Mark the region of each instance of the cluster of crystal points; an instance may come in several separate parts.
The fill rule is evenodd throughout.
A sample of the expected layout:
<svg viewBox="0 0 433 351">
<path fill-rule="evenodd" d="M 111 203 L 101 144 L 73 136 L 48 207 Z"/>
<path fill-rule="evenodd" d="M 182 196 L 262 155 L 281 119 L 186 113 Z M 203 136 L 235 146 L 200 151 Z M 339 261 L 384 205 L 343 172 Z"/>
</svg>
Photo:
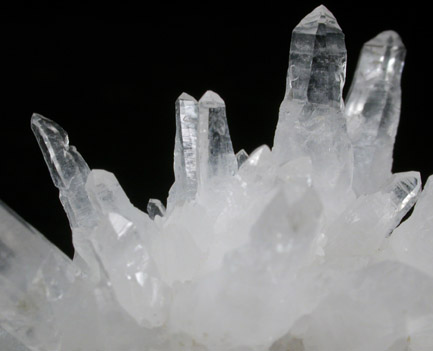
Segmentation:
<svg viewBox="0 0 433 351">
<path fill-rule="evenodd" d="M 429 178 L 421 194 L 421 181 L 418 172 L 391 173 L 392 153 L 400 111 L 400 80 L 406 48 L 392 30 L 381 33 L 364 45 L 348 97 L 344 103 L 341 95 L 345 77 L 346 53 L 343 34 L 334 17 L 325 7 L 319 6 L 299 23 L 292 35 L 286 94 L 281 106 L 273 150 L 262 145 L 249 156 L 243 149 L 235 155 L 229 133 L 224 102 L 216 93 L 209 91 L 198 101 L 184 93 L 176 101 L 176 131 L 174 160 L 175 182 L 170 191 L 166 208 L 159 200 L 150 199 L 146 215 L 131 204 L 113 174 L 100 170 L 91 170 L 76 149 L 70 145 L 65 131 L 53 121 L 35 114 L 31 124 L 70 222 L 76 252 L 72 261 L 4 205 L 0 206 L 0 350 L 65 351 L 372 351 L 433 350 L 433 177 Z M 416 202 L 413 214 L 400 225 L 402 219 Z"/>
</svg>

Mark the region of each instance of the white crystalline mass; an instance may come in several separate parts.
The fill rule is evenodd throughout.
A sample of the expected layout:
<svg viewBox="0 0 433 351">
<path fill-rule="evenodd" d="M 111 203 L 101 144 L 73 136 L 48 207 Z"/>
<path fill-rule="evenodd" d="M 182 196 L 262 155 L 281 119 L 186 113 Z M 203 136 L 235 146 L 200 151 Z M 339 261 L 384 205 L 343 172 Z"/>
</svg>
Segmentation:
<svg viewBox="0 0 433 351">
<path fill-rule="evenodd" d="M 433 177 L 422 187 L 419 172 L 391 173 L 393 146 L 399 119 L 401 74 L 406 50 L 396 32 L 384 31 L 364 45 L 345 106 L 341 93 L 345 80 L 346 52 L 344 36 L 334 16 L 322 5 L 302 20 L 292 33 L 286 94 L 281 106 L 273 148 L 263 145 L 248 155 L 244 149 L 235 154 L 231 143 L 224 101 L 215 92 L 207 91 L 199 101 L 184 92 L 176 102 L 176 131 L 174 157 L 175 180 L 167 200 L 167 210 L 160 200 L 150 198 L 146 214 L 133 206 L 112 173 L 91 169 L 69 141 L 66 132 L 54 122 L 35 113 L 31 125 L 71 225 L 75 254 L 72 261 L 5 205 L 0 202 L 0 351 L 303 351 L 433 351 Z M 412 216 L 399 224 L 413 206 Z"/>
</svg>

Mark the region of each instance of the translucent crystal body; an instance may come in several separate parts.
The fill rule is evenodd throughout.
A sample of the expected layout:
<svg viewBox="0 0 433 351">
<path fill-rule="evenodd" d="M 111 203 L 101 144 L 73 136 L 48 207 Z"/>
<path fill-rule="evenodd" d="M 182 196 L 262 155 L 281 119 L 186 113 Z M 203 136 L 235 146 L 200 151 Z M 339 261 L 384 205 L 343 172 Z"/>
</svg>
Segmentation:
<svg viewBox="0 0 433 351">
<path fill-rule="evenodd" d="M 392 151 L 399 118 L 400 98 L 400 79 L 405 50 L 398 35 L 392 31 L 383 32 L 364 45 L 345 108 L 342 96 L 346 61 L 344 36 L 333 15 L 322 5 L 302 20 L 292 33 L 286 95 L 281 105 L 273 148 L 262 145 L 248 155 L 243 149 L 235 155 L 229 133 L 224 101 L 215 93 L 208 90 L 198 102 L 186 93 L 181 94 L 175 103 L 176 127 L 174 158 L 175 182 L 169 192 L 166 210 L 161 200 L 149 199 L 146 214 L 133 206 L 113 174 L 102 170 L 91 170 L 58 124 L 40 115 L 32 116 L 32 127 L 70 222 L 76 253 L 72 261 L 5 205 L 0 202 L 0 350 L 29 351 L 266 351 L 429 351 L 433 349 L 433 177 L 429 178 L 423 189 L 418 171 L 391 173 Z M 413 213 L 401 223 L 414 205 Z"/>
<path fill-rule="evenodd" d="M 353 198 L 351 192 L 353 156 L 351 145 L 346 133 L 346 124 L 343 112 L 344 105 L 342 95 L 342 91 L 345 81 L 346 59 L 346 50 L 344 40 L 344 35 L 335 18 L 324 6 L 320 6 L 301 21 L 293 31 L 290 49 L 289 64 L 285 97 L 280 107 L 279 119 L 275 135 L 273 151 L 278 162 L 282 163 L 301 157 L 310 157 L 315 171 L 315 183 L 325 202 L 339 200 L 332 207 L 347 205 Z"/>
<path fill-rule="evenodd" d="M 348 134 L 353 144 L 355 161 L 354 166 L 354 187 L 358 194 L 362 194 L 373 190 L 384 183 L 391 173 L 393 147 L 400 115 L 400 106 L 401 96 L 400 81 L 406 50 L 398 34 L 392 31 L 386 31 L 364 44 L 352 84 L 347 99 L 345 113 L 346 113 Z"/>
<path fill-rule="evenodd" d="M 200 185 L 205 187 L 211 178 L 232 175 L 236 172 L 237 166 L 237 162 L 235 157 L 227 123 L 225 103 L 217 94 L 211 91 L 207 91 L 201 98 L 199 102 L 199 147 L 198 152 L 199 166 L 198 170 L 200 179 Z"/>
<path fill-rule="evenodd" d="M 198 132 L 198 103 L 194 98 L 184 92 L 176 101 L 176 132 L 174 158 L 174 168 L 176 181 L 173 189 L 177 194 L 175 196 L 180 200 L 194 197 L 197 190 L 197 161 L 198 156 L 197 152 L 198 142 L 197 138 Z"/>
</svg>

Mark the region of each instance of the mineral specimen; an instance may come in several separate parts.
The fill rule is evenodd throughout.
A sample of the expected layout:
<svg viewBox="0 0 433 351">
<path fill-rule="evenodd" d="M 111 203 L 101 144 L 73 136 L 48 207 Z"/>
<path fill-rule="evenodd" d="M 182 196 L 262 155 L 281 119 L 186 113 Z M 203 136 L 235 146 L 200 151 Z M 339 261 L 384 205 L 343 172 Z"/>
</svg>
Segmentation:
<svg viewBox="0 0 433 351">
<path fill-rule="evenodd" d="M 111 172 L 91 170 L 58 124 L 34 113 L 31 125 L 71 225 L 76 253 L 72 261 L 5 205 L 0 202 L 0 350 L 63 351 L 289 351 L 427 351 L 433 349 L 433 178 L 428 179 L 423 190 L 418 172 L 391 173 L 393 145 L 399 120 L 401 71 L 406 50 L 396 32 L 387 31 L 365 43 L 345 105 L 341 92 L 345 81 L 346 52 L 344 36 L 334 16 L 323 6 L 319 6 L 293 29 L 286 92 L 281 108 L 272 150 L 264 144 L 249 155 L 243 150 L 233 153 L 224 101 L 215 92 L 207 91 L 199 101 L 184 92 L 176 102 L 176 131 L 174 157 L 175 182 L 169 192 L 166 208 L 160 200 L 150 198 L 146 214 L 134 207 Z M 412 215 L 401 223 L 402 219 L 415 204 Z"/>
</svg>

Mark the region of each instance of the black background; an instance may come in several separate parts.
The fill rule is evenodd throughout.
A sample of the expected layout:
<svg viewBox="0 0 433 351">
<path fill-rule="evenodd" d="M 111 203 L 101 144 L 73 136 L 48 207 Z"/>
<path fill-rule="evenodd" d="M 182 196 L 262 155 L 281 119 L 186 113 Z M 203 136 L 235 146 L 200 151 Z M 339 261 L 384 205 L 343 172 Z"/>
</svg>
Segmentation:
<svg viewBox="0 0 433 351">
<path fill-rule="evenodd" d="M 198 98 L 208 89 L 216 91 L 226 102 L 229 125 L 235 152 L 244 147 L 249 153 L 262 144 L 271 145 L 278 115 L 278 108 L 284 94 L 291 31 L 302 18 L 320 3 L 311 1 L 291 5 L 290 10 L 276 8 L 268 15 L 253 16 L 213 15 L 207 11 L 198 16 L 180 14 L 160 17 L 149 22 L 149 16 L 140 20 L 106 20 L 100 17 L 80 16 L 31 17 L 3 24 L 0 38 L 3 44 L 2 56 L 3 98 L 1 105 L 1 147 L 0 198 L 69 255 L 73 253 L 69 227 L 43 159 L 29 126 L 31 114 L 37 112 L 56 121 L 68 131 L 71 143 L 76 146 L 91 168 L 105 169 L 114 173 L 133 203 L 144 211 L 149 198 L 158 198 L 164 201 L 173 179 L 172 162 L 175 129 L 174 104 L 177 97 L 184 91 Z M 424 182 L 433 172 L 433 144 L 429 125 L 432 114 L 426 111 L 431 89 L 424 69 L 432 64 L 426 52 L 427 34 L 421 27 L 420 11 L 416 5 L 370 6 L 359 4 L 334 5 L 327 2 L 327 6 L 333 12 L 346 35 L 348 58 L 346 93 L 350 82 L 362 44 L 383 30 L 394 29 L 400 34 L 408 50 L 402 83 L 403 91 L 402 114 L 395 150 L 394 171 L 420 170 Z"/>
</svg>

